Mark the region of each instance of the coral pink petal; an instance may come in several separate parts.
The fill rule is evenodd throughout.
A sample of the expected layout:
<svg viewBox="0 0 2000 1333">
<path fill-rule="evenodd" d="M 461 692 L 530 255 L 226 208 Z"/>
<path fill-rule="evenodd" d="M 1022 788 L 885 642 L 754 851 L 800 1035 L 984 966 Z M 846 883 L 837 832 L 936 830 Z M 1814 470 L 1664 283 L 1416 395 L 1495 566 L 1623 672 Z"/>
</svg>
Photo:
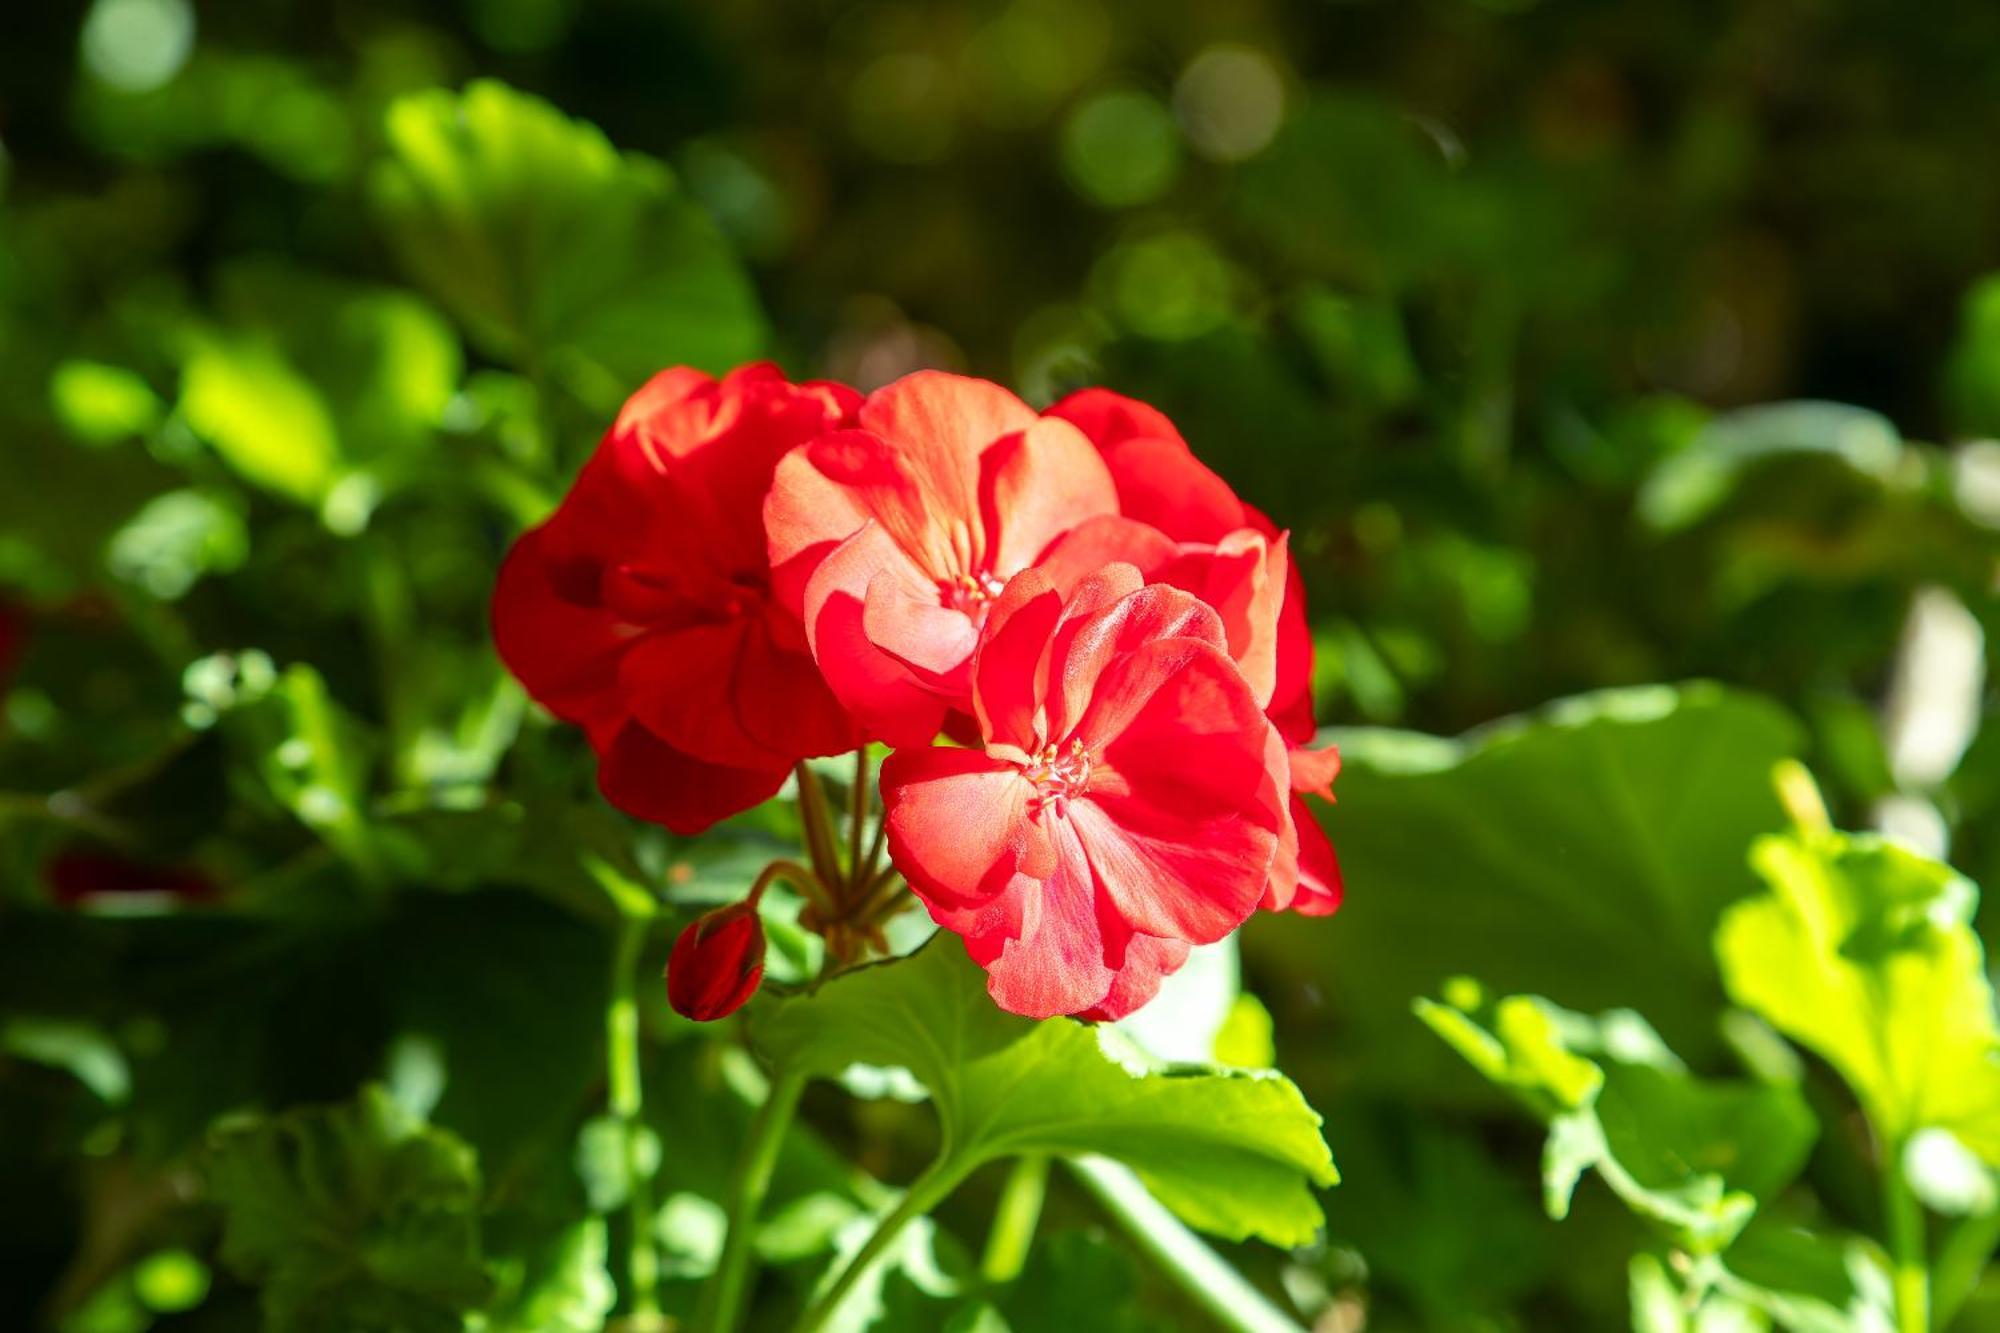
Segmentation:
<svg viewBox="0 0 2000 1333">
<path fill-rule="evenodd" d="M 863 598 L 863 629 L 873 643 L 902 662 L 927 686 L 956 701 L 969 701 L 969 667 L 979 642 L 980 632 L 966 613 L 943 605 L 936 585 L 913 580 L 906 564 L 891 561 L 873 575 Z"/>
<path fill-rule="evenodd" d="M 1116 514 L 1119 496 L 1100 453 L 1075 427 L 1060 419 L 1044 418 L 989 447 L 980 459 L 982 513 L 991 544 L 986 566 L 1003 577 L 1033 564 L 1057 538 L 1088 519 Z"/>
<path fill-rule="evenodd" d="M 860 428 L 893 442 L 908 461 L 909 472 L 920 480 L 933 513 L 970 522 L 979 516 L 979 455 L 999 438 L 1028 429 L 1039 418 L 1017 396 L 988 381 L 935 371 L 918 371 L 869 394 L 859 411 Z M 975 562 L 986 554 L 977 549 L 968 553 Z"/>
<path fill-rule="evenodd" d="M 1017 871 L 1040 875 L 1052 869 L 1046 838 L 1027 816 L 1026 804 L 1033 791 L 1015 766 L 976 750 L 932 747 L 898 750 L 885 761 L 881 776 L 889 846 L 896 865 L 924 899 L 956 908 L 979 905 L 1002 892 Z"/>
<path fill-rule="evenodd" d="M 1090 575 L 1114 562 L 1134 565 L 1148 580 L 1181 553 L 1180 545 L 1146 523 L 1115 515 L 1101 515 L 1087 520 L 1055 540 L 1035 564 L 1066 595 Z"/>
<path fill-rule="evenodd" d="M 1108 940 L 1097 909 L 1095 880 L 1077 832 L 1067 821 L 1055 820 L 1048 826 L 1055 862 L 1046 877 L 1017 880 L 1013 892 L 1033 895 L 1025 901 L 1020 935 L 1005 941 L 988 965 L 990 995 L 1001 1008 L 1036 1019 L 1082 1012 L 1103 1002 L 1115 980 L 1115 972 L 1106 962 L 1107 944 L 1122 950 L 1123 938 Z"/>
<path fill-rule="evenodd" d="M 1184 941 L 1163 939 L 1145 935 L 1134 935 L 1128 944 L 1122 964 L 1118 969 L 1111 990 L 1100 1004 L 1076 1016 L 1089 1021 L 1116 1021 L 1137 1010 L 1156 996 L 1165 977 L 1177 972 L 1186 962 L 1191 947 Z"/>
<path fill-rule="evenodd" d="M 1291 790 L 1296 793 L 1314 794 L 1328 800 L 1334 800 L 1332 786 L 1341 768 L 1341 759 L 1337 746 L 1329 744 L 1317 749 L 1295 746 L 1289 750 L 1288 758 Z"/>
<path fill-rule="evenodd" d="M 870 524 L 841 544 L 819 566 L 806 588 L 806 627 L 814 654 L 832 691 L 869 734 L 898 747 L 929 744 L 942 722 L 948 701 L 919 683 L 906 665 L 877 646 L 866 633 L 864 600 L 870 583 L 883 570 L 897 570 L 900 577 L 915 579 L 907 558 L 879 526 Z"/>
</svg>

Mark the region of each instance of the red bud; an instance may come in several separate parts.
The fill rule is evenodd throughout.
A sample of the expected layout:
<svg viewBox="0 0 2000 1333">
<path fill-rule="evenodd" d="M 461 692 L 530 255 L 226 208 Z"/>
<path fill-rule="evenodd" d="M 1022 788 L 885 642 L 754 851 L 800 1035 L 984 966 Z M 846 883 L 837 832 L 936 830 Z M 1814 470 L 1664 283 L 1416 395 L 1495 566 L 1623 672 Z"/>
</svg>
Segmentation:
<svg viewBox="0 0 2000 1333">
<path fill-rule="evenodd" d="M 743 901 L 711 911 L 688 925 L 680 934 L 671 953 L 666 975 L 669 1001 L 676 1011 L 691 1019 L 705 1022 L 720 1019 L 740 1008 L 756 991 L 763 976 L 766 942 L 759 916 L 753 902 Z"/>
</svg>

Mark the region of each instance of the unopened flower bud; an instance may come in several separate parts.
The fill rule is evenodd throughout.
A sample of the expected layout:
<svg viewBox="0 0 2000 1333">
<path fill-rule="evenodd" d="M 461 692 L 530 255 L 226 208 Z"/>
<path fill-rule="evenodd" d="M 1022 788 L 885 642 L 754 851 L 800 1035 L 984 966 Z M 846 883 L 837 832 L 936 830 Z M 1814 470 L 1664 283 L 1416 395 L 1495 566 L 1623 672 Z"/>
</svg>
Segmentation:
<svg viewBox="0 0 2000 1333">
<path fill-rule="evenodd" d="M 687 926 L 678 937 L 670 957 L 666 977 L 669 1001 L 675 1010 L 691 1020 L 706 1022 L 722 1019 L 742 1006 L 758 989 L 764 970 L 766 940 L 754 901 L 746 900 L 708 912 Z"/>
</svg>

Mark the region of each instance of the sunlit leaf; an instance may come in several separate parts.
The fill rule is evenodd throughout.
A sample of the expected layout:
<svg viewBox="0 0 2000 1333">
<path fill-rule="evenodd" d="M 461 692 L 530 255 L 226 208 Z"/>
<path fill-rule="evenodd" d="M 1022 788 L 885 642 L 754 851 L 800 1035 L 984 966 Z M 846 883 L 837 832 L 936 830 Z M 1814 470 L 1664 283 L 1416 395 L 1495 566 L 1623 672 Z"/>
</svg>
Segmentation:
<svg viewBox="0 0 2000 1333">
<path fill-rule="evenodd" d="M 1753 859 L 1770 892 L 1731 908 L 1717 933 L 1716 947 L 1731 997 L 1830 1063 L 1853 1089 L 1883 1143 L 1898 1146 L 1922 1129 L 1945 1129 L 1989 1164 L 2000 1164 L 2000 1042 L 1981 944 L 1970 923 L 1978 891 L 1950 868 L 1878 837 L 1802 831 L 1760 839 Z"/>
<path fill-rule="evenodd" d="M 331 414 L 321 393 L 268 344 L 251 338 L 210 333 L 194 337 L 184 362 L 180 409 L 189 424 L 244 479 L 298 502 L 317 505 L 334 483 L 340 463 L 340 448 Z"/>
<path fill-rule="evenodd" d="M 1544 1159 L 1545 1202 L 1551 1217 L 1564 1217 L 1581 1174 L 1592 1169 L 1636 1212 L 1667 1227 L 1679 1243 L 1706 1254 L 1726 1247 L 1748 1222 L 1760 1200 L 1771 1196 L 1799 1171 L 1817 1133 L 1817 1124 L 1795 1088 L 1697 1080 L 1641 1019 L 1628 1011 L 1588 1019 L 1533 997 L 1513 996 L 1474 1012 L 1448 1004 L 1419 1000 L 1418 1015 L 1483 1074 L 1516 1094 L 1550 1126 Z"/>
<path fill-rule="evenodd" d="M 1275 1074 L 1190 1068 L 1135 1074 L 1106 1054 L 1094 1029 L 1067 1018 L 1036 1023 L 998 1010 L 987 996 L 982 975 L 954 940 L 938 940 L 907 958 L 847 973 L 811 995 L 764 1003 L 753 1019 L 753 1037 L 778 1066 L 834 1079 L 852 1062 L 907 1067 L 929 1090 L 941 1122 L 946 1158 L 958 1172 L 1012 1153 L 1103 1154 L 1133 1167 L 1160 1198 L 1193 1225 L 1234 1238 L 1256 1235 L 1280 1245 L 1302 1244 L 1314 1236 L 1322 1217 L 1311 1190 L 1338 1179 L 1314 1114 L 1291 1083 Z"/>
</svg>

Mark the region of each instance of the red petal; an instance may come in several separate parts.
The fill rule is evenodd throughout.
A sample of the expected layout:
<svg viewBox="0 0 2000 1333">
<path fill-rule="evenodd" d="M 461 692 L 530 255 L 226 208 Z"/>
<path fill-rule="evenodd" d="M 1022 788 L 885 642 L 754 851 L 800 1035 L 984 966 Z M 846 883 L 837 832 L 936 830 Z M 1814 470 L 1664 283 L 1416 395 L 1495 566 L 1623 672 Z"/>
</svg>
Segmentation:
<svg viewBox="0 0 2000 1333">
<path fill-rule="evenodd" d="M 697 834 L 720 820 L 756 806 L 777 793 L 790 773 L 789 764 L 769 770 L 746 769 L 705 762 L 671 747 L 635 722 L 618 730 L 600 754 L 598 781 L 604 796 L 620 809 L 634 817 L 661 824 L 681 835 Z"/>
<path fill-rule="evenodd" d="M 1221 938 L 1254 911 L 1266 887 L 1285 816 L 1280 783 L 1270 768 L 1283 754 L 1239 674 L 1217 648 L 1181 638 L 1146 644 L 1107 668 L 1077 735 L 1100 761 L 1086 797 L 1070 801 L 1070 816 L 1113 903 L 1136 931 L 1203 944 Z"/>
<path fill-rule="evenodd" d="M 1297 892 L 1291 903 L 1292 910 L 1307 916 L 1325 916 L 1338 909 L 1344 898 L 1343 879 L 1334 849 L 1323 828 L 1316 820 L 1303 798 L 1295 796 L 1291 802 L 1291 814 L 1298 831 L 1299 845 L 1299 875 Z"/>
<path fill-rule="evenodd" d="M 1046 739 L 1041 704 L 1047 688 L 1050 638 L 1063 613 L 1063 599 L 1040 567 L 1015 575 L 989 612 L 973 667 L 973 701 L 985 744 L 1013 747 L 1023 760 Z"/>
<path fill-rule="evenodd" d="M 535 700 L 564 720 L 588 727 L 624 716 L 624 707 L 616 689 L 619 658 L 628 640 L 619 634 L 614 620 L 599 606 L 580 604 L 567 595 L 549 547 L 549 529 L 546 525 L 522 535 L 501 564 L 491 606 L 492 629 L 499 656 Z M 585 580 L 594 596 L 597 571 L 590 567 Z"/>
<path fill-rule="evenodd" d="M 979 641 L 979 631 L 967 613 L 942 605 L 935 584 L 913 581 L 906 566 L 897 561 L 878 571 L 871 579 L 863 599 L 863 629 L 873 643 L 909 667 L 922 683 L 956 702 L 969 699 L 969 667 Z"/>
<path fill-rule="evenodd" d="M 1280 609 L 1285 588 L 1284 574 L 1289 561 L 1283 536 L 1274 545 L 1252 529 L 1238 529 L 1213 546 L 1185 546 L 1150 577 L 1190 592 L 1214 608 L 1223 624 L 1230 653 L 1262 706 L 1270 701 L 1275 683 Z"/>
<path fill-rule="evenodd" d="M 760 768 L 783 767 L 800 757 L 767 747 L 747 731 L 738 710 L 774 709 L 776 701 L 755 691 L 755 682 L 745 679 L 746 640 L 753 632 L 752 622 L 742 618 L 646 636 L 625 655 L 618 679 L 634 715 L 666 744 L 701 759 L 730 766 Z"/>
<path fill-rule="evenodd" d="M 1214 611 L 1191 594 L 1159 584 L 1136 589 L 1138 573 L 1129 566 L 1112 566 L 1078 587 L 1069 600 L 1062 626 L 1058 629 L 1051 661 L 1050 737 L 1057 740 L 1076 730 L 1086 709 L 1109 708 L 1112 701 L 1097 700 L 1099 677 L 1117 660 L 1158 639 L 1190 638 L 1220 649 L 1227 645 L 1223 629 Z M 1122 713 L 1100 711 L 1092 734 L 1099 745 L 1123 726 Z M 1134 708 L 1143 702 L 1143 696 L 1134 693 L 1130 701 Z"/>
</svg>

